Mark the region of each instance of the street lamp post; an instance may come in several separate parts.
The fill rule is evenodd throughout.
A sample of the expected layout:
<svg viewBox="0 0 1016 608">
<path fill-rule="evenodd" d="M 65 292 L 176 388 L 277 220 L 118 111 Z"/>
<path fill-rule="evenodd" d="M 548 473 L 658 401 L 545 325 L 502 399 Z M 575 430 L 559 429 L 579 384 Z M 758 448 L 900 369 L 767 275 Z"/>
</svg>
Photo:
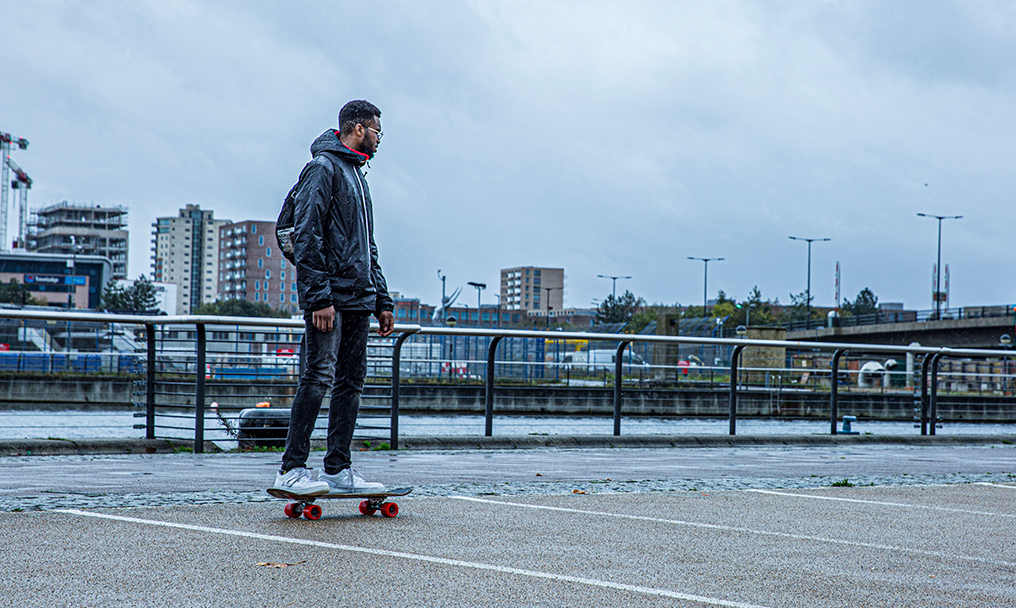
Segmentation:
<svg viewBox="0 0 1016 608">
<path fill-rule="evenodd" d="M 831 238 L 808 238 L 789 236 L 789 238 L 793 240 L 806 241 L 808 245 L 807 284 L 806 299 L 806 327 L 810 326 L 810 318 L 811 298 L 810 294 L 811 262 L 811 247 L 812 243 L 818 241 L 820 242 L 831 241 Z"/>
<path fill-rule="evenodd" d="M 703 316 L 708 317 L 708 291 L 707 287 L 708 273 L 708 263 L 711 261 L 722 261 L 726 258 L 707 258 L 693 257 L 689 256 L 688 259 L 693 260 L 704 261 L 704 311 Z"/>
<path fill-rule="evenodd" d="M 467 284 L 477 289 L 478 296 L 477 317 L 477 322 L 479 327 L 481 324 L 481 310 L 480 312 L 481 304 L 481 291 L 487 287 L 485 283 L 472 282 L 468 282 Z"/>
<path fill-rule="evenodd" d="M 552 290 L 563 289 L 563 287 L 542 287 L 546 291 L 547 313 L 547 327 L 550 328 L 550 313 L 552 309 L 549 298 L 550 298 L 550 293 Z"/>
<path fill-rule="evenodd" d="M 961 219 L 963 215 L 949 216 L 942 216 L 922 213 L 918 213 L 917 216 L 932 218 L 938 220 L 938 235 L 937 262 L 935 275 L 936 283 L 934 298 L 936 314 L 935 317 L 937 321 L 941 318 L 940 313 L 941 297 L 940 280 L 942 272 L 941 259 L 941 247 L 942 225 L 942 220 L 949 219 Z"/>
<path fill-rule="evenodd" d="M 501 308 L 500 304 L 501 300 L 500 299 L 501 295 L 496 293 L 494 294 L 497 299 L 497 314 L 495 327 L 499 329 L 500 327 L 500 318 Z"/>
<path fill-rule="evenodd" d="M 619 279 L 632 279 L 632 276 L 622 276 L 602 275 L 598 274 L 597 277 L 599 278 L 612 279 L 612 296 L 616 301 L 616 281 Z"/>
</svg>

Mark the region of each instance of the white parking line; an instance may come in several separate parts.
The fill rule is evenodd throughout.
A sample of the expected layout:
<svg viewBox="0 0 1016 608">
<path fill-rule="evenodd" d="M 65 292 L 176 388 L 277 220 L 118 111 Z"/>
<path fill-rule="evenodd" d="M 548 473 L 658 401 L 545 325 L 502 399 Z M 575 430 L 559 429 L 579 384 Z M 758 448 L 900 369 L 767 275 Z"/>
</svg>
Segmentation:
<svg viewBox="0 0 1016 608">
<path fill-rule="evenodd" d="M 625 591 L 644 595 L 670 598 L 729 608 L 767 608 L 763 606 L 676 592 L 668 590 L 544 572 L 402 552 L 390 551 L 295 538 L 210 527 L 89 512 L 73 509 L 61 509 L 55 511 L 80 516 L 146 525 L 225 535 L 267 541 L 301 545 L 410 560 L 421 562 L 509 574 L 533 578 L 579 584 L 593 587 Z"/>
<path fill-rule="evenodd" d="M 976 486 L 977 485 L 987 486 L 994 487 L 1016 490 L 1016 486 L 1012 485 L 1001 484 L 989 482 L 977 482 Z"/>
<path fill-rule="evenodd" d="M 833 497 L 768 490 L 750 489 L 746 492 L 810 499 L 855 503 L 918 509 L 969 514 L 1012 518 L 1016 518 L 1016 514 L 1012 514 L 977 511 L 965 509 L 915 504 L 845 498 L 841 497 Z"/>
<path fill-rule="evenodd" d="M 499 501 L 460 496 L 453 496 L 449 498 L 467 501 L 531 509 L 593 515 L 659 523 L 706 529 L 726 531 L 817 542 L 903 553 L 947 559 L 962 560 L 1008 567 L 1016 567 L 1016 562 L 1009 562 L 959 554 L 953 554 L 937 551 L 931 551 L 895 546 L 824 537 L 805 535 L 716 524 L 712 524 L 608 512 Z"/>
</svg>

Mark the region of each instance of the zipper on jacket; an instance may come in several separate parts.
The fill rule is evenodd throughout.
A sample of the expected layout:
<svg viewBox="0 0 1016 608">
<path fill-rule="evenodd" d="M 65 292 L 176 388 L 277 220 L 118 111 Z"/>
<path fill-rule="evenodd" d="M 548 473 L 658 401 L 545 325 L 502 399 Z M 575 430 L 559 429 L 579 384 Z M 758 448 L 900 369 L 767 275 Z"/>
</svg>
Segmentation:
<svg viewBox="0 0 1016 608">
<path fill-rule="evenodd" d="M 369 221 L 366 204 L 365 195 L 365 189 L 358 171 L 356 167 L 352 167 L 360 190 L 363 214 L 365 241 L 365 247 L 368 257 L 368 278 L 372 286 L 376 287 L 373 280 L 373 264 L 370 246 L 369 231 Z"/>
</svg>

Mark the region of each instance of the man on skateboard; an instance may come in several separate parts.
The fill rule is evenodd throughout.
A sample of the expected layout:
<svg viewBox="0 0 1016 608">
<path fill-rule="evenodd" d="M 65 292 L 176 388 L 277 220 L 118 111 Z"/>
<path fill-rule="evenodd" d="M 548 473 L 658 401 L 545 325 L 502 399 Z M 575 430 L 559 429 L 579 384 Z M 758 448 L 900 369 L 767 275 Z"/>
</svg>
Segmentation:
<svg viewBox="0 0 1016 608">
<path fill-rule="evenodd" d="M 294 241 L 299 299 L 305 315 L 305 366 L 293 401 L 285 454 L 273 488 L 309 498 L 331 492 L 360 493 L 385 492 L 384 484 L 366 481 L 351 469 L 350 447 L 366 372 L 366 350 L 371 313 L 378 317 L 380 336 L 389 336 L 394 328 L 393 305 L 380 265 L 373 235 L 372 201 L 361 167 L 374 156 L 382 136 L 379 108 L 366 101 L 358 100 L 347 103 L 339 113 L 339 130 L 328 129 L 310 146 L 314 158 L 306 169 L 295 198 Z M 324 473 L 315 482 L 306 467 L 311 436 L 324 394 L 331 388 Z"/>
</svg>

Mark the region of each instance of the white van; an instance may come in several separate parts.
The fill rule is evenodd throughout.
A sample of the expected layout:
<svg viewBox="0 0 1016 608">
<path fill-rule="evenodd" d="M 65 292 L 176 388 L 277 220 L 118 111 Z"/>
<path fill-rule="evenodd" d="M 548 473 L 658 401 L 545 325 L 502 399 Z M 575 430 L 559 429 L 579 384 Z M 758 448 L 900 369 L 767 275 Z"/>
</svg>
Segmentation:
<svg viewBox="0 0 1016 608">
<path fill-rule="evenodd" d="M 593 349 L 585 351 L 580 351 L 563 354 L 562 361 L 566 369 L 581 372 L 597 372 L 605 370 L 611 372 L 615 372 L 615 365 L 616 349 Z M 626 349 L 622 357 L 622 362 L 624 366 L 624 372 L 628 373 L 633 369 L 641 367 L 648 367 L 647 363 L 636 353 Z"/>
</svg>

